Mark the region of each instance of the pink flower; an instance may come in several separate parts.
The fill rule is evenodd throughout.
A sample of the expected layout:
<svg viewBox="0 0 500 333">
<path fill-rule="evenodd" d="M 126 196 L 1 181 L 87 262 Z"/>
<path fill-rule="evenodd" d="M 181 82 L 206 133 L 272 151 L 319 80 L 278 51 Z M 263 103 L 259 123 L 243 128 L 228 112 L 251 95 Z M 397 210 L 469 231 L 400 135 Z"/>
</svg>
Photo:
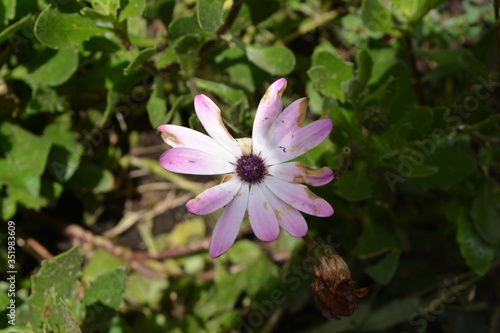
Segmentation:
<svg viewBox="0 0 500 333">
<path fill-rule="evenodd" d="M 312 215 L 323 217 L 331 216 L 334 211 L 328 202 L 312 193 L 307 186 L 298 183 L 316 186 L 325 185 L 333 179 L 333 172 L 327 167 L 316 170 L 310 169 L 298 162 L 288 162 L 320 144 L 329 134 L 332 128 L 331 119 L 323 119 L 315 121 L 306 126 L 301 126 L 305 116 L 308 98 L 302 98 L 294 102 L 282 111 L 283 107 L 281 96 L 286 87 L 286 79 L 279 79 L 271 85 L 258 106 L 253 126 L 253 138 L 234 139 L 223 124 L 220 110 L 214 102 L 205 95 L 197 95 L 194 100 L 196 114 L 209 136 L 191 129 L 174 125 L 160 125 L 158 129 L 166 143 L 173 147 L 161 155 L 160 160 L 161 166 L 169 171 L 188 174 L 207 175 L 226 174 L 220 184 L 206 190 L 186 204 L 188 211 L 194 214 L 207 214 L 225 207 L 214 228 L 209 251 L 211 257 L 215 258 L 225 253 L 235 241 L 243 219 L 247 209 L 251 227 L 257 238 L 269 242 L 277 239 L 280 226 L 293 236 L 298 237 L 304 236 L 308 229 L 306 221 L 299 211 Z"/>
</svg>

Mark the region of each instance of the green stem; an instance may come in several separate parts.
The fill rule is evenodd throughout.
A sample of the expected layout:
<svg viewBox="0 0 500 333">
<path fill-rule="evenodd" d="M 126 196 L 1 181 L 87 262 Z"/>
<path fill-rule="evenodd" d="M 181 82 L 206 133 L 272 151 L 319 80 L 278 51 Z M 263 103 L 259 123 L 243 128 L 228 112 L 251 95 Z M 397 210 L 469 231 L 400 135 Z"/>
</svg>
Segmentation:
<svg viewBox="0 0 500 333">
<path fill-rule="evenodd" d="M 344 147 L 343 149 L 343 153 L 342 160 L 341 164 L 337 172 L 336 172 L 334 180 L 330 183 L 333 183 L 339 180 L 343 174 L 347 169 L 349 167 L 350 161 L 350 155 L 351 151 L 349 147 Z"/>
<path fill-rule="evenodd" d="M 324 13 L 323 13 L 316 17 L 307 19 L 299 26 L 297 30 L 284 37 L 278 44 L 286 44 L 299 37 L 329 22 L 335 18 L 339 15 L 338 11 L 334 10 Z"/>
</svg>

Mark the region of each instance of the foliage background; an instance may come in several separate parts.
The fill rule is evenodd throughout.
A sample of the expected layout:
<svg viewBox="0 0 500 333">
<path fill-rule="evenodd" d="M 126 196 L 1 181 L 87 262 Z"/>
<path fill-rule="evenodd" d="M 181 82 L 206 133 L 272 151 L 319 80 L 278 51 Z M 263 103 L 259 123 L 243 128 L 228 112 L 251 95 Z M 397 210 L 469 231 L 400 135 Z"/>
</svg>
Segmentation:
<svg viewBox="0 0 500 333">
<path fill-rule="evenodd" d="M 500 239 L 499 198 L 499 50 L 498 1 L 474 0 L 376 0 L 356 1 L 334 0 L 183 0 L 1 0 L 0 5 L 0 216 L 16 222 L 17 320 L 14 328 L 6 323 L 2 332 L 18 331 L 51 332 L 248 332 L 457 332 L 500 332 L 500 291 L 498 261 Z M 355 281 L 371 290 L 354 315 L 333 323 L 322 316 L 309 287 L 311 276 L 303 241 L 282 233 L 278 241 L 268 244 L 256 241 L 246 221 L 240 238 L 225 256 L 212 261 L 205 250 L 218 213 L 203 217 L 188 214 L 183 203 L 202 191 L 220 180 L 172 174 L 158 167 L 158 156 L 167 148 L 154 128 L 168 122 L 201 129 L 192 107 L 194 94 L 205 93 L 217 101 L 232 132 L 237 136 L 249 135 L 256 105 L 270 83 L 284 75 L 289 81 L 284 95 L 285 105 L 302 96 L 310 97 L 309 118 L 330 117 L 336 127 L 327 141 L 300 159 L 309 167 L 329 166 L 337 174 L 336 182 L 314 191 L 332 204 L 337 212 L 329 219 L 308 217 L 311 237 L 333 245 L 349 264 Z M 8 306 L 8 284 L 3 277 L 0 283 L 0 310 Z M 7 267 L 7 246 L 0 247 L 1 267 Z M 7 223 L 2 223 L 2 237 L 7 235 Z"/>
</svg>

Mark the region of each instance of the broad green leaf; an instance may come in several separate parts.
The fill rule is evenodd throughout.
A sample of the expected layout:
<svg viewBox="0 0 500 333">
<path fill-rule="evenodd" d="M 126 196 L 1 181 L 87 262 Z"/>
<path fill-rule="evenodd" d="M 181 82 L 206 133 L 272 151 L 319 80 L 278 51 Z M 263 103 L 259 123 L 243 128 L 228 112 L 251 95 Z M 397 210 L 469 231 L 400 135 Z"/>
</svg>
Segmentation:
<svg viewBox="0 0 500 333">
<path fill-rule="evenodd" d="M 202 43 L 202 37 L 196 36 L 186 35 L 188 36 L 181 37 L 175 47 L 175 51 L 182 70 L 184 77 L 193 77 L 196 69 L 200 60 L 199 53 Z"/>
<path fill-rule="evenodd" d="M 51 58 L 40 67 L 32 73 L 29 74 L 28 79 L 34 87 L 41 86 L 50 86 L 52 87 L 61 85 L 69 79 L 76 71 L 78 67 L 78 52 L 74 49 L 67 48 L 58 50 L 52 58 Z"/>
<path fill-rule="evenodd" d="M 101 274 L 109 271 L 121 266 L 125 264 L 122 260 L 106 251 L 101 249 L 96 249 L 92 257 L 87 261 L 83 270 L 83 279 L 86 281 L 93 281 Z"/>
<path fill-rule="evenodd" d="M 286 47 L 282 46 L 266 46 L 262 47 L 247 45 L 245 51 L 248 59 L 258 67 L 273 75 L 286 75 L 293 71 L 295 67 L 295 57 L 292 51 Z"/>
<path fill-rule="evenodd" d="M 345 100 L 343 84 L 353 77 L 353 73 L 352 64 L 346 62 L 338 56 L 330 52 L 322 51 L 315 54 L 313 57 L 312 67 L 307 71 L 308 75 L 315 85 L 318 90 L 324 95 L 331 95 L 337 98 L 341 101 Z"/>
<path fill-rule="evenodd" d="M 476 195 L 472 205 L 471 213 L 473 220 L 475 229 L 486 242 L 493 245 L 497 245 L 500 241 L 500 217 L 493 200 L 492 199 L 488 184 L 484 184 L 480 189 L 478 194 Z"/>
<path fill-rule="evenodd" d="M 170 117 L 167 114 L 167 108 L 164 91 L 163 90 L 163 83 L 161 79 L 157 78 L 156 77 L 154 89 L 147 103 L 146 107 L 149 119 L 150 125 L 154 128 L 158 127 L 159 125 L 166 124 L 170 121 L 172 114 L 169 113 Z"/>
<path fill-rule="evenodd" d="M 460 251 L 466 262 L 477 274 L 482 275 L 486 274 L 490 270 L 491 264 L 494 258 L 494 249 L 482 239 L 480 235 L 475 230 L 467 214 L 465 209 L 462 208 L 459 213 L 456 221 L 458 230 L 456 237 L 457 242 L 460 248 Z"/>
<path fill-rule="evenodd" d="M 345 172 L 337 182 L 336 185 L 337 187 L 335 191 L 336 194 L 349 201 L 358 201 L 367 199 L 373 196 L 373 189 L 371 180 L 368 177 L 367 165 L 362 161 L 357 161 L 355 165 L 353 170 L 349 170 Z"/>
<path fill-rule="evenodd" d="M 146 0 L 130 0 L 123 10 L 120 11 L 119 18 L 120 22 L 130 17 L 138 17 L 142 16 L 143 13 L 145 8 L 146 2 Z"/>
<path fill-rule="evenodd" d="M 12 24 L 7 27 L 1 31 L 0 32 L 0 44 L 4 42 L 6 40 L 15 36 L 16 32 L 18 32 L 26 22 L 30 20 L 33 16 L 32 14 L 29 14 Z M 10 0 L 5 0 L 8 1 Z"/>
<path fill-rule="evenodd" d="M 232 106 L 237 105 L 235 104 L 243 103 L 246 108 L 248 108 L 248 101 L 243 91 L 238 89 L 233 88 L 225 84 L 221 83 L 213 82 L 206 80 L 195 78 L 196 85 L 201 89 L 210 91 L 218 96 L 225 102 Z"/>
<path fill-rule="evenodd" d="M 378 0 L 368 0 L 363 2 L 361 15 L 363 20 L 364 25 L 370 32 L 379 33 L 388 33 L 392 31 L 393 25 L 392 21 L 391 12 L 385 8 L 380 4 Z"/>
<path fill-rule="evenodd" d="M 362 324 L 359 330 L 362 331 L 371 331 L 382 332 L 386 331 L 397 324 L 407 322 L 413 315 L 420 304 L 419 298 L 411 297 L 410 298 L 398 299 L 372 310 L 366 319 Z"/>
<path fill-rule="evenodd" d="M 17 210 L 17 204 L 15 199 L 11 197 L 6 197 L 0 196 L 0 219 L 7 221 L 11 219 L 13 217 Z"/>
<path fill-rule="evenodd" d="M 56 118 L 45 128 L 43 136 L 48 139 L 53 143 L 49 156 L 47 164 L 47 170 L 60 182 L 65 182 L 74 174 L 80 163 L 80 158 L 83 153 L 83 148 L 76 140 L 75 135 L 72 129 L 72 124 L 71 113 L 67 112 Z"/>
<path fill-rule="evenodd" d="M 391 0 L 397 9 L 407 18 L 410 23 L 414 23 L 419 21 L 428 11 L 436 7 L 444 2 L 444 0 Z"/>
<path fill-rule="evenodd" d="M 3 28 L 6 23 L 14 18 L 16 14 L 16 4 L 17 0 L 0 0 L 0 29 L 4 29 Z"/>
<path fill-rule="evenodd" d="M 64 96 L 60 96 L 54 88 L 47 86 L 40 86 L 32 91 L 32 97 L 28 104 L 26 108 L 26 113 L 31 115 L 32 114 L 46 113 L 47 112 L 54 113 L 61 112 L 65 110 Z"/>
<path fill-rule="evenodd" d="M 415 165 L 414 168 L 413 172 L 407 175 L 408 178 L 418 178 L 430 176 L 437 173 L 439 171 L 439 167 L 426 165 L 427 164 L 422 164 L 420 165 Z"/>
<path fill-rule="evenodd" d="M 132 71 L 143 64 L 145 62 L 152 56 L 156 53 L 156 47 L 152 47 L 150 48 L 146 48 L 140 51 L 132 60 L 129 64 L 124 70 L 124 75 L 127 75 Z"/>
<path fill-rule="evenodd" d="M 130 273 L 127 278 L 127 284 L 125 294 L 126 301 L 138 306 L 144 305 L 154 309 L 158 307 L 169 284 L 167 279 L 161 279 L 153 278 L 137 273 Z M 147 288 L 143 287 L 147 286 Z"/>
<path fill-rule="evenodd" d="M 365 270 L 368 275 L 378 283 L 383 285 L 387 285 L 391 280 L 394 275 L 399 264 L 399 259 L 402 251 L 398 249 L 392 251 L 385 255 L 385 257 L 376 264 L 372 265 Z"/>
<path fill-rule="evenodd" d="M 117 312 L 120 304 L 124 296 L 125 290 L 125 285 L 126 273 L 124 267 L 118 267 L 100 275 L 95 280 L 85 292 L 83 299 L 83 302 L 86 306 L 86 316 L 84 321 L 83 330 L 86 332 L 100 330 L 109 323 L 109 319 L 113 317 Z"/>
<path fill-rule="evenodd" d="M 53 305 L 50 309 L 50 315 L 48 318 L 48 323 L 51 328 L 50 330 L 53 332 L 69 332 L 80 333 L 82 332 L 77 321 L 75 320 L 74 316 L 70 310 L 65 303 L 64 298 L 52 299 L 51 302 Z"/>
<path fill-rule="evenodd" d="M 474 172 L 476 167 L 476 163 L 473 156 L 466 150 L 456 147 L 449 147 L 436 149 L 432 155 L 428 156 L 419 151 L 415 151 L 424 156 L 424 163 L 429 166 L 433 166 L 439 168 L 438 172 L 427 177 L 423 177 L 418 179 L 417 183 L 422 186 L 439 189 L 447 189 L 458 184 L 469 177 Z"/>
<path fill-rule="evenodd" d="M 369 81 L 371 77 L 371 74 L 374 63 L 370 55 L 365 49 L 361 49 L 358 53 L 357 55 L 358 69 L 358 79 L 366 85 Z"/>
<path fill-rule="evenodd" d="M 0 140 L 0 151 L 4 153 L 5 158 L 15 170 L 24 170 L 35 175 L 41 175 L 45 168 L 46 163 L 49 150 L 51 145 L 49 141 L 33 134 L 18 126 L 8 122 L 3 122 L 0 126 L 0 135 L 2 136 L 2 140 Z M 4 174 L 0 174 L 0 178 L 7 176 Z"/>
<path fill-rule="evenodd" d="M 199 25 L 195 16 L 182 16 L 172 21 L 168 28 L 169 33 L 174 37 L 181 37 L 185 36 L 189 34 L 198 35 L 204 35 L 208 33 L 201 29 Z"/>
<path fill-rule="evenodd" d="M 41 43 L 49 47 L 57 49 L 62 48 L 74 47 L 94 36 L 104 34 L 108 29 L 98 26 L 94 20 L 76 13 L 62 13 L 50 6 L 49 6 L 39 15 L 35 25 L 35 34 Z"/>
<path fill-rule="evenodd" d="M 51 303 L 60 298 L 65 299 L 71 297 L 71 293 L 74 289 L 80 274 L 80 266 L 83 260 L 79 253 L 79 249 L 75 247 L 66 252 L 57 256 L 49 261 L 44 262 L 40 270 L 36 274 L 32 276 L 31 294 L 29 298 L 32 313 L 36 321 L 40 322 L 44 320 L 44 312 L 47 311 L 46 307 L 51 308 L 57 304 Z"/>
<path fill-rule="evenodd" d="M 197 16 L 198 22 L 201 28 L 206 31 L 214 33 L 222 25 L 223 21 L 223 10 L 224 0 L 198 0 L 197 12 Z"/>
<path fill-rule="evenodd" d="M 367 274 L 380 284 L 386 284 L 390 282 L 399 264 L 399 258 L 402 252 L 401 246 L 394 233 L 388 231 L 369 217 L 363 218 L 363 233 L 359 239 L 356 247 L 352 253 L 356 255 L 361 259 L 373 261 L 375 257 L 378 261 L 366 268 Z"/>
<path fill-rule="evenodd" d="M 173 248 L 188 244 L 192 239 L 198 239 L 202 238 L 205 234 L 205 222 L 200 217 L 195 217 L 195 218 L 178 223 L 175 226 L 172 230 L 168 235 L 167 242 L 167 246 Z"/>
<path fill-rule="evenodd" d="M 105 16 L 115 16 L 118 14 L 118 10 L 120 7 L 120 0 L 90 0 L 92 7 L 96 12 Z"/>
<path fill-rule="evenodd" d="M 85 193 L 103 193 L 111 191 L 114 187 L 114 179 L 113 174 L 109 171 L 101 167 L 94 164 L 87 163 L 85 164 L 80 164 L 80 165 L 73 175 L 68 181 L 68 185 L 78 191 Z"/>
<path fill-rule="evenodd" d="M 41 188 L 41 182 L 40 178 L 45 168 L 51 147 L 51 143 L 47 140 L 34 135 L 18 126 L 4 121 L 0 126 L 0 152 L 3 156 L 0 160 L 0 184 L 7 184 L 7 190 L 10 197 L 22 203 L 27 207 L 38 209 L 44 204 L 44 200 L 40 198 Z"/>
<path fill-rule="evenodd" d="M 92 304 L 99 303 L 113 310 L 118 310 L 120 304 L 123 298 L 125 290 L 125 284 L 126 272 L 124 267 L 116 267 L 100 275 L 92 282 L 90 286 L 85 292 L 83 299 L 84 303 L 88 306 L 91 306 Z"/>
</svg>

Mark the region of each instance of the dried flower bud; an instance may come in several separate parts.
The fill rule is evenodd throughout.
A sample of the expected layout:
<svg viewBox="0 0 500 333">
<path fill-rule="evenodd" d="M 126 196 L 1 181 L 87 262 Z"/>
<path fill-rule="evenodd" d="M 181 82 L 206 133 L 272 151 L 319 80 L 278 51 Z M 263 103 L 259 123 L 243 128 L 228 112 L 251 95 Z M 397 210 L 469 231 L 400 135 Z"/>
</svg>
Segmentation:
<svg viewBox="0 0 500 333">
<path fill-rule="evenodd" d="M 310 286 L 315 295 L 317 303 L 321 306 L 322 314 L 326 317 L 332 320 L 340 320 L 340 316 L 351 316 L 357 308 L 357 302 L 356 298 L 363 298 L 368 292 L 368 288 L 352 289 L 355 283 L 351 278 L 351 274 L 347 265 L 341 256 L 335 253 L 333 249 L 329 248 L 324 244 L 320 244 L 316 243 L 316 246 L 322 247 L 321 252 L 323 255 L 317 264 L 313 267 L 314 279 Z M 306 240 L 307 243 L 311 244 L 311 239 Z"/>
</svg>

